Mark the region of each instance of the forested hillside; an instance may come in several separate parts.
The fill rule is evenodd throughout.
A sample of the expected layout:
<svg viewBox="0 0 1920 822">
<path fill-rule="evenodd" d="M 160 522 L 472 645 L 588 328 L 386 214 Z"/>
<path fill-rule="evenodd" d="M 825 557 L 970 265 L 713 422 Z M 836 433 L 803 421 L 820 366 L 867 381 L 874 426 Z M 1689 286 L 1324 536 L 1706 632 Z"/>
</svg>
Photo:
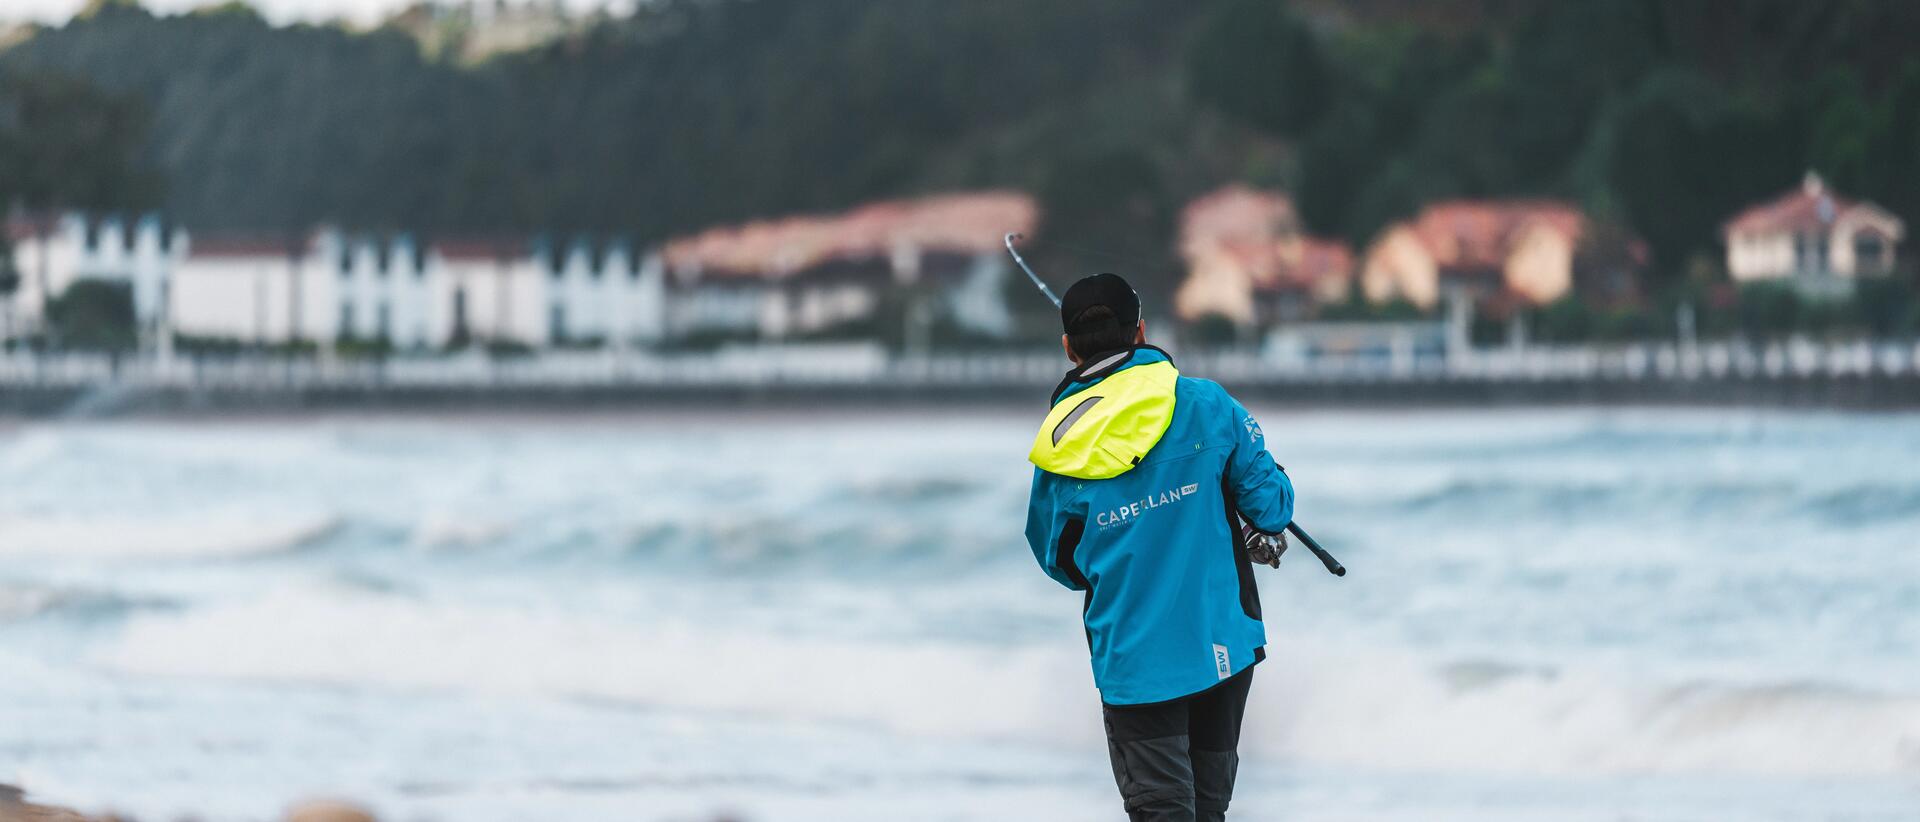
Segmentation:
<svg viewBox="0 0 1920 822">
<path fill-rule="evenodd" d="M 1658 273 L 1671 280 L 1712 255 L 1720 219 L 1817 167 L 1837 188 L 1879 201 L 1920 225 L 1920 61 L 1907 55 L 1920 33 L 1920 5 L 1890 0 L 1569 3 L 1486 0 L 1205 0 L 954 2 L 950 0 L 656 0 L 635 14 L 543 48 L 470 66 L 428 60 L 404 33 L 270 25 L 241 5 L 159 18 L 129 3 L 111 2 L 0 54 L 5 76 L 70 76 L 138 105 L 145 127 L 136 165 L 160 183 L 117 198 L 161 202 L 173 216 L 197 228 L 287 232 L 317 221 L 435 233 L 502 229 L 616 231 L 654 238 L 723 221 L 954 187 L 1014 186 L 1040 193 L 1048 206 L 1050 237 L 1158 266 L 1169 258 L 1173 217 L 1188 196 L 1235 179 L 1293 190 L 1311 229 L 1357 241 L 1430 199 L 1453 196 L 1551 196 L 1573 199 L 1649 239 Z"/>
</svg>

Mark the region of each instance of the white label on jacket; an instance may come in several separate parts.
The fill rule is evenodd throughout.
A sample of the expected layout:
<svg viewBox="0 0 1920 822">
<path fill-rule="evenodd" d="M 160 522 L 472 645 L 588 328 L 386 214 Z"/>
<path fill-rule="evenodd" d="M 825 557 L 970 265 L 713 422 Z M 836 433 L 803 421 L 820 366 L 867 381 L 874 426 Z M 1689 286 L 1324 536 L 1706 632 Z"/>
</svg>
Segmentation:
<svg viewBox="0 0 1920 822">
<path fill-rule="evenodd" d="M 1147 512 L 1160 507 L 1176 503 L 1188 496 L 1197 493 L 1199 487 L 1197 483 L 1190 483 L 1174 489 L 1170 489 L 1129 504 L 1095 514 L 1096 525 L 1103 529 L 1114 526 L 1129 524 Z"/>
<path fill-rule="evenodd" d="M 1219 679 L 1224 680 L 1231 676 L 1232 670 L 1226 646 L 1215 643 L 1212 647 L 1216 670 Z"/>
</svg>

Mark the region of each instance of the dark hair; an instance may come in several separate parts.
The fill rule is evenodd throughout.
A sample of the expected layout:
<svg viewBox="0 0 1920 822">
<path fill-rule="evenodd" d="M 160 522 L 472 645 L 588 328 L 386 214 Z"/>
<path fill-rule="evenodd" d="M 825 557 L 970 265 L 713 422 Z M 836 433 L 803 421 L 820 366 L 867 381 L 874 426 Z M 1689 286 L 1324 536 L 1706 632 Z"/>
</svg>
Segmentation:
<svg viewBox="0 0 1920 822">
<path fill-rule="evenodd" d="M 1099 354 L 1133 347 L 1137 339 L 1137 327 L 1124 326 L 1110 307 L 1103 305 L 1094 305 L 1075 317 L 1068 335 L 1068 346 L 1074 354 L 1084 360 Z"/>
</svg>

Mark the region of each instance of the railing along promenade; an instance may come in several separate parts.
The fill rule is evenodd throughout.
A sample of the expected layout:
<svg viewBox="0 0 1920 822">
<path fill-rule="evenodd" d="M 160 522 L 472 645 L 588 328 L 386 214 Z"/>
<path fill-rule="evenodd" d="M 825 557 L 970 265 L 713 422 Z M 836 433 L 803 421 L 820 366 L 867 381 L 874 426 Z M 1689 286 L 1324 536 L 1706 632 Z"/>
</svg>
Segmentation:
<svg viewBox="0 0 1920 822">
<path fill-rule="evenodd" d="M 288 396 L 287 404 L 353 397 L 404 402 L 410 397 L 533 397 L 545 392 L 575 396 L 690 397 L 729 394 L 815 394 L 965 396 L 1030 396 L 1056 384 L 1066 367 L 1054 352 L 981 352 L 898 355 L 869 344 L 735 346 L 707 352 L 658 352 L 640 349 L 563 350 L 491 357 L 481 352 L 365 358 L 247 353 L 189 356 L 0 352 L 0 398 L 112 391 L 128 396 L 174 393 L 218 404 L 222 398 Z M 1439 351 L 1277 357 L 1250 351 L 1173 351 L 1183 372 L 1215 379 L 1258 397 L 1275 400 L 1540 400 L 1699 400 L 1764 401 L 1769 386 L 1817 403 L 1819 391 L 1841 390 L 1839 402 L 1920 407 L 1920 340 L 1834 342 L 1793 339 L 1766 343 L 1728 342 L 1475 348 L 1449 354 Z"/>
</svg>

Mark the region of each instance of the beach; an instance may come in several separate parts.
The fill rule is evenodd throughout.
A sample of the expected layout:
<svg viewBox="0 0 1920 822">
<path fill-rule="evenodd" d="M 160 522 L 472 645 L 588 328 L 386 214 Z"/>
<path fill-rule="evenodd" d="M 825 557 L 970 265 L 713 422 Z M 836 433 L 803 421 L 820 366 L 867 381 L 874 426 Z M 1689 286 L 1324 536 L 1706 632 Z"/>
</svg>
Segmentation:
<svg viewBox="0 0 1920 822">
<path fill-rule="evenodd" d="M 40 801 L 143 820 L 272 818 L 303 797 L 348 796 L 388 819 L 1112 819 L 1117 813 L 1075 595 L 1040 574 L 1021 536 L 1033 414 L 1010 408 L 818 409 L 738 412 L 467 415 L 289 415 L 80 423 L 21 421 L 0 430 L 0 720 L 0 778 Z M 1920 798 L 1920 569 L 1919 416 L 1735 409 L 1537 409 L 1402 412 L 1308 411 L 1255 404 L 1272 449 L 1300 491 L 1298 517 L 1352 572 L 1337 580 L 1304 555 L 1258 573 L 1270 641 L 1248 712 L 1235 817 L 1331 820 L 1904 819 Z"/>
</svg>

